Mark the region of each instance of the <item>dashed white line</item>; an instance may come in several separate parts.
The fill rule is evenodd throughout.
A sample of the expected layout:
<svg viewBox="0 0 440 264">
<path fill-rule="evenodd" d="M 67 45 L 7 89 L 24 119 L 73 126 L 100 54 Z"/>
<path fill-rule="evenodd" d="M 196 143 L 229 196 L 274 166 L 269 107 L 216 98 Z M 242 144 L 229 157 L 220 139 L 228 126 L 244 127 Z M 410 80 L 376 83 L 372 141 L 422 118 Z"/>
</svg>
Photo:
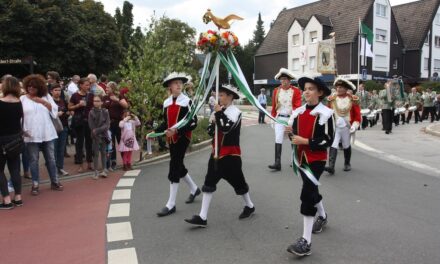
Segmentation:
<svg viewBox="0 0 440 264">
<path fill-rule="evenodd" d="M 117 217 L 128 217 L 130 212 L 130 203 L 118 203 L 114 204 L 111 204 L 109 209 L 108 218 Z"/>
<path fill-rule="evenodd" d="M 114 190 L 112 197 L 112 200 L 123 200 L 130 199 L 131 197 L 131 189 L 117 189 L 119 190 Z"/>
<path fill-rule="evenodd" d="M 135 177 L 139 175 L 141 171 L 142 170 L 130 170 L 132 171 L 128 171 L 122 176 L 127 177 Z"/>
<path fill-rule="evenodd" d="M 135 248 L 123 248 L 125 249 L 120 249 L 112 250 L 108 251 L 108 264 L 136 264 L 138 263 L 137 256 Z"/>
<path fill-rule="evenodd" d="M 130 222 L 120 222 L 122 223 L 107 224 L 107 242 L 121 241 L 126 240 L 132 240 L 133 238 L 131 224 Z"/>
<path fill-rule="evenodd" d="M 118 187 L 132 187 L 134 184 L 135 179 L 120 179 L 117 185 L 115 186 Z"/>
</svg>

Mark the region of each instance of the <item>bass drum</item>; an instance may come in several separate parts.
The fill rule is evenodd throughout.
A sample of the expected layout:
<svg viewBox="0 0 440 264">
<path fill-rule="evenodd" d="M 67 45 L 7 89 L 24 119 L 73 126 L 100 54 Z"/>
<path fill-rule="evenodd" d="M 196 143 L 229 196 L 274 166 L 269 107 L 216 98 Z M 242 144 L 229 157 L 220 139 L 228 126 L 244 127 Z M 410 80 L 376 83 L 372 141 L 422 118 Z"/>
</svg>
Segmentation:
<svg viewBox="0 0 440 264">
<path fill-rule="evenodd" d="M 413 112 L 417 110 L 417 106 L 412 106 L 408 108 L 409 113 L 410 112 Z"/>
<path fill-rule="evenodd" d="M 371 110 L 369 109 L 361 109 L 361 115 L 364 116 L 368 116 L 370 114 Z"/>
</svg>

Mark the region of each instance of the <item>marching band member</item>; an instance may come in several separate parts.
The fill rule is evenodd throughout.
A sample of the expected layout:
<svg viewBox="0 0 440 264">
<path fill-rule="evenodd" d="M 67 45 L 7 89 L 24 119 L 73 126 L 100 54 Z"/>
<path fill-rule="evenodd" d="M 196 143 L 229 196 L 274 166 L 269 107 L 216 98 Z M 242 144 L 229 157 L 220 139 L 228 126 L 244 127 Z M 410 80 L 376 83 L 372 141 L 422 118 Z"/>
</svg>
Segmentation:
<svg viewBox="0 0 440 264">
<path fill-rule="evenodd" d="M 203 194 L 201 210 L 199 215 L 195 215 L 190 219 L 185 219 L 186 223 L 201 227 L 207 227 L 207 217 L 210 204 L 214 192 L 216 191 L 218 182 L 222 179 L 226 180 L 234 189 L 236 194 L 242 196 L 245 206 L 238 219 L 242 219 L 250 217 L 255 211 L 255 207 L 250 198 L 248 185 L 245 180 L 242 169 L 242 165 L 240 144 L 241 114 L 240 110 L 233 104 L 233 99 L 239 99 L 240 95 L 237 89 L 229 85 L 223 85 L 219 90 L 219 104 L 215 104 L 215 110 L 210 119 L 211 122 L 208 128 L 208 132 L 213 138 L 213 149 L 208 164 L 208 169 L 202 189 Z M 214 158 L 215 144 L 215 128 L 216 124 L 218 128 L 218 154 L 217 152 L 218 159 Z"/>
<path fill-rule="evenodd" d="M 301 91 L 297 88 L 291 84 L 291 80 L 295 79 L 294 75 L 288 70 L 282 67 L 279 72 L 276 74 L 275 79 L 281 81 L 281 86 L 274 89 L 272 100 L 272 108 L 271 115 L 275 118 L 281 120 L 288 121 L 293 110 L 301 106 Z M 267 166 L 272 170 L 279 171 L 281 170 L 281 161 L 282 145 L 284 137 L 285 126 L 281 124 L 276 123 L 274 124 L 275 134 L 275 164 Z"/>
<path fill-rule="evenodd" d="M 337 151 L 339 143 L 342 142 L 342 146 L 344 150 L 344 171 L 351 171 L 351 166 L 350 162 L 351 158 L 351 145 L 350 141 L 352 133 L 355 133 L 358 128 L 361 121 L 361 117 L 359 103 L 359 97 L 348 93 L 349 90 L 354 92 L 356 88 L 354 84 L 348 80 L 341 78 L 337 78 L 334 83 L 338 94 L 329 97 L 329 107 L 334 110 L 334 114 L 336 126 L 335 133 L 335 138 L 329 152 L 329 166 L 324 169 L 332 175 L 333 175 L 335 171 L 334 169 L 337 156 Z"/>
<path fill-rule="evenodd" d="M 364 129 L 368 126 L 368 121 L 367 116 L 371 111 L 369 108 L 371 100 L 370 96 L 367 91 L 365 91 L 364 87 L 364 83 L 360 83 L 359 85 L 359 89 L 357 94 L 360 100 L 361 113 L 362 111 L 364 112 L 362 115 L 362 122 L 361 126 L 363 130 Z"/>
<path fill-rule="evenodd" d="M 431 117 L 431 123 L 433 123 L 435 119 L 436 114 L 435 111 L 434 102 L 436 98 L 436 94 L 435 90 L 433 93 L 432 91 L 429 87 L 422 95 L 423 105 L 422 120 L 428 119 L 428 116 L 430 113 Z"/>
<path fill-rule="evenodd" d="M 163 105 L 164 113 L 164 121 L 154 132 L 161 132 L 165 131 L 170 153 L 170 161 L 168 177 L 170 184 L 170 192 L 168 201 L 165 207 L 156 214 L 160 217 L 166 216 L 175 213 L 176 209 L 175 203 L 180 179 L 184 180 L 190 188 L 190 194 L 185 203 L 192 203 L 201 192 L 190 176 L 184 164 L 184 159 L 186 151 L 191 139 L 192 131 L 197 127 L 197 116 L 185 126 L 179 129 L 171 128 L 173 126 L 182 119 L 183 119 L 188 112 L 192 103 L 188 97 L 182 93 L 183 84 L 187 82 L 188 78 L 185 74 L 173 72 L 164 79 L 163 86 L 169 89 L 171 95 L 165 100 Z"/>
<path fill-rule="evenodd" d="M 405 110 L 405 105 L 407 105 L 407 96 L 405 92 L 403 92 L 403 98 L 400 90 L 401 89 L 395 89 L 395 98 L 396 98 L 395 102 L 396 108 L 394 114 L 394 120 L 395 126 L 399 126 L 399 122 L 402 121 L 402 125 L 406 124 L 405 123 L 405 114 L 406 108 Z"/>
<path fill-rule="evenodd" d="M 395 99 L 392 85 L 391 81 L 387 81 L 385 84 L 385 88 L 379 92 L 379 98 L 381 102 L 382 120 L 383 130 L 384 130 L 386 134 L 390 134 L 392 131 L 392 122 L 394 114 L 393 111 Z"/>
<path fill-rule="evenodd" d="M 319 233 L 323 231 L 323 227 L 327 224 L 327 215 L 324 209 L 322 198 L 318 188 L 319 179 L 324 170 L 327 158 L 327 148 L 332 144 L 333 130 L 333 124 L 332 120 L 333 110 L 322 104 L 322 100 L 332 92 L 319 77 L 311 78 L 307 77 L 303 77 L 297 80 L 306 100 L 306 104 L 294 111 L 289 121 L 288 131 L 292 134 L 292 142 L 297 150 L 297 155 L 296 160 L 299 164 L 299 172 L 303 182 L 302 190 L 300 195 L 301 203 L 300 213 L 303 215 L 303 235 L 293 244 L 288 247 L 286 251 L 299 256 L 306 256 L 311 254 L 311 239 L 312 233 Z"/>
<path fill-rule="evenodd" d="M 419 110 L 419 106 L 421 105 L 421 95 L 417 92 L 417 88 L 415 87 L 414 86 L 411 90 L 411 92 L 408 96 L 408 102 L 409 106 L 408 111 L 408 115 L 406 121 L 406 123 L 409 123 L 412 117 L 413 111 L 415 116 L 415 121 L 416 125 L 419 121 L 421 121 Z"/>
</svg>

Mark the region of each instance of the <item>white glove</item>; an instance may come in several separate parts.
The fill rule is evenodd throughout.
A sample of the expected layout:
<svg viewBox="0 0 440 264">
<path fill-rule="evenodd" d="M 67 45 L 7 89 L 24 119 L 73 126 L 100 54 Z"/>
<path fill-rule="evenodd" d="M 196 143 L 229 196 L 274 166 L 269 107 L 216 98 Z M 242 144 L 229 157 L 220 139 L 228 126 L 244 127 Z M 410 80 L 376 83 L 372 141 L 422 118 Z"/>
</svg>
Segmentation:
<svg viewBox="0 0 440 264">
<path fill-rule="evenodd" d="M 359 122 L 353 122 L 353 123 L 350 129 L 350 133 L 352 134 L 356 132 L 356 131 L 359 127 Z"/>
</svg>

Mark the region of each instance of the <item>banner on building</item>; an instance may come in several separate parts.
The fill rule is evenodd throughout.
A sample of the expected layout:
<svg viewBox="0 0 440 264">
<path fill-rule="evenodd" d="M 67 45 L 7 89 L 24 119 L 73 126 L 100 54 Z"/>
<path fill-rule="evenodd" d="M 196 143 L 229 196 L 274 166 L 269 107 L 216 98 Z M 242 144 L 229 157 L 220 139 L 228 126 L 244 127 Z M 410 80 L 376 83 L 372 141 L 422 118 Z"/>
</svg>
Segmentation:
<svg viewBox="0 0 440 264">
<path fill-rule="evenodd" d="M 335 74 L 337 73 L 336 62 L 336 58 L 335 43 L 333 38 L 325 40 L 319 42 L 318 47 L 317 69 L 317 71 L 323 74 Z"/>
<path fill-rule="evenodd" d="M 300 65 L 302 65 L 303 66 L 307 64 L 307 46 L 301 46 L 300 49 Z"/>
</svg>

